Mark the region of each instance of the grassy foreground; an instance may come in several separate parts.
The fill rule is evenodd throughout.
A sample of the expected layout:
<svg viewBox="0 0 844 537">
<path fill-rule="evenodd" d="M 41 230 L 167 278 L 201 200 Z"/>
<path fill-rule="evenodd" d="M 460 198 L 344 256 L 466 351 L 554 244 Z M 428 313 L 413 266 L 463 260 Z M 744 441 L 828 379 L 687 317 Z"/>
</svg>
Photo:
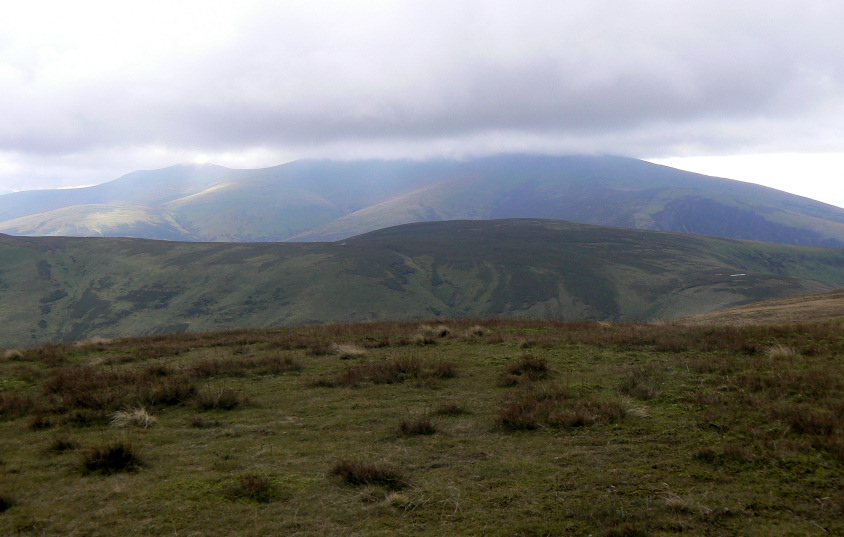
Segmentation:
<svg viewBox="0 0 844 537">
<path fill-rule="evenodd" d="M 605 535 L 844 535 L 844 442 L 842 436 L 844 377 L 844 324 L 840 321 L 799 325 L 731 327 L 514 321 L 432 323 L 380 323 L 158 337 L 8 351 L 0 362 L 0 535 Z"/>
</svg>

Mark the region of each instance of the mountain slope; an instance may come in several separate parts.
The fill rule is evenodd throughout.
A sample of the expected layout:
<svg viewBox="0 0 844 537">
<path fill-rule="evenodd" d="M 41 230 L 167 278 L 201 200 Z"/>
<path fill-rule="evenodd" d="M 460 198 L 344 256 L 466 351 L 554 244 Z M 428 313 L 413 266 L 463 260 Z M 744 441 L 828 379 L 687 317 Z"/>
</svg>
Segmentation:
<svg viewBox="0 0 844 537">
<path fill-rule="evenodd" d="M 702 325 L 706 324 L 747 325 L 790 323 L 798 322 L 802 323 L 837 320 L 844 326 L 844 289 L 837 290 L 824 293 L 763 301 L 733 308 L 687 317 L 677 321 L 684 324 Z"/>
<path fill-rule="evenodd" d="M 622 157 L 504 155 L 467 161 L 300 161 L 261 170 L 231 170 L 216 166 L 179 166 L 153 171 L 135 172 L 107 184 L 76 190 L 22 192 L 0 196 L 0 232 L 23 235 L 130 236 L 197 241 L 314 241 L 337 240 L 390 226 L 413 222 L 464 219 L 544 218 L 641 229 L 672 231 L 773 242 L 844 247 L 844 209 L 760 186 L 699 175 Z M 137 211 L 120 221 L 113 208 L 142 210 L 148 217 L 139 219 Z M 87 224 L 108 221 L 108 226 Z"/>
<path fill-rule="evenodd" d="M 537 220 L 502 220 L 498 221 L 457 221 L 403 225 L 332 243 L 190 243 L 110 238 L 28 238 L 0 236 L 0 346 L 180 331 L 384 319 L 420 319 L 440 316 L 641 320 L 685 316 L 766 299 L 820 292 L 844 286 L 844 249 L 790 246 Z"/>
</svg>

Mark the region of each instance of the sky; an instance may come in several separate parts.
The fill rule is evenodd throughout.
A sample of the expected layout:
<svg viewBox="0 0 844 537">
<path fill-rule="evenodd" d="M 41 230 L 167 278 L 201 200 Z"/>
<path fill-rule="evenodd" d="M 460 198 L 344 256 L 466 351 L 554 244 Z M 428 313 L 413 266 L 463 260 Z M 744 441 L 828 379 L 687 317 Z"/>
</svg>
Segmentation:
<svg viewBox="0 0 844 537">
<path fill-rule="evenodd" d="M 667 0 L 373 1 L 72 1 L 9 0 L 0 3 L 0 192 L 99 184 L 138 169 L 155 169 L 178 163 L 213 163 L 235 168 L 268 167 L 301 158 L 468 158 L 501 152 L 619 154 L 722 177 L 756 182 L 844 207 L 844 1 Z"/>
</svg>

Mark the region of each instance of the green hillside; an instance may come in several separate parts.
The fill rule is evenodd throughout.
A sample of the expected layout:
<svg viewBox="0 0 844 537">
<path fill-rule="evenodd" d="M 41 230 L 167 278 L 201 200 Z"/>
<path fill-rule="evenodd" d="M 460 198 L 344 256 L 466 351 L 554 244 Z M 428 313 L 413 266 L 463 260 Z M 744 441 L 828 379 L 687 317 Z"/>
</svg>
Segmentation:
<svg viewBox="0 0 844 537">
<path fill-rule="evenodd" d="M 26 346 L 56 341 L 242 327 L 262 327 L 338 321 L 482 317 L 637 320 L 675 318 L 766 299 L 816 293 L 844 286 L 844 249 L 791 246 L 538 220 L 426 222 L 389 228 L 335 243 L 186 243 L 115 238 L 19 237 L 0 236 L 0 347 Z"/>
<path fill-rule="evenodd" d="M 128 236 L 172 240 L 233 242 L 338 240 L 385 227 L 415 222 L 463 219 L 543 218 L 640 229 L 670 231 L 781 243 L 844 247 L 844 209 L 760 186 L 699 175 L 628 158 L 608 156 L 560 156 L 502 155 L 471 160 L 395 161 L 345 161 L 305 160 L 265 169 L 233 170 L 211 165 L 173 167 L 160 170 L 140 171 L 98 186 L 72 190 L 22 192 L 0 196 L 0 232 L 18 235 Z"/>
</svg>

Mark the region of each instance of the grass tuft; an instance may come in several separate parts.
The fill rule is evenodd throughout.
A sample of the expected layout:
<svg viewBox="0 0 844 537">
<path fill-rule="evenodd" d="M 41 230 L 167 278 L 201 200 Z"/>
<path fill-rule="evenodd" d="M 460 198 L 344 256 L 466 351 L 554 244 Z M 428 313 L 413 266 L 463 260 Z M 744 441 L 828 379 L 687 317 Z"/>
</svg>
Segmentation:
<svg viewBox="0 0 844 537">
<path fill-rule="evenodd" d="M 467 339 L 474 339 L 481 338 L 489 333 L 488 329 L 481 325 L 476 324 L 467 328 L 464 333 L 464 337 Z"/>
<path fill-rule="evenodd" d="M 457 375 L 456 367 L 453 363 L 449 362 L 437 362 L 430 371 L 430 375 L 434 378 L 441 379 L 448 379 L 455 378 Z"/>
<path fill-rule="evenodd" d="M 10 361 L 17 360 L 21 360 L 25 357 L 22 352 L 16 349 L 8 349 L 3 354 L 3 359 Z"/>
<path fill-rule="evenodd" d="M 343 360 L 350 359 L 359 358 L 366 355 L 366 351 L 355 345 L 350 343 L 341 343 L 343 344 L 332 343 L 330 347 L 331 353 Z"/>
<path fill-rule="evenodd" d="M 133 445 L 128 441 L 114 441 L 84 450 L 82 456 L 82 474 L 102 474 L 106 475 L 126 471 L 135 471 L 142 466 L 142 462 Z"/>
<path fill-rule="evenodd" d="M 143 406 L 134 408 L 118 411 L 111 415 L 111 425 L 117 427 L 135 426 L 136 427 L 147 428 L 153 425 L 157 422 L 157 418 L 151 415 Z"/>
<path fill-rule="evenodd" d="M 56 435 L 52 437 L 48 446 L 48 451 L 55 453 L 62 453 L 66 451 L 75 450 L 78 446 L 78 442 L 68 435 L 66 433 L 61 435 Z"/>
<path fill-rule="evenodd" d="M 546 358 L 538 358 L 528 353 L 519 357 L 516 361 L 511 363 L 506 367 L 504 376 L 501 382 L 502 385 L 514 385 L 521 379 L 525 379 L 529 381 L 535 381 L 547 378 L 550 374 L 550 369 Z M 513 381 L 514 377 L 516 380 L 515 384 Z"/>
<path fill-rule="evenodd" d="M 397 490 L 407 487 L 407 482 L 403 475 L 396 469 L 386 464 L 368 463 L 346 459 L 341 459 L 334 464 L 330 473 L 337 476 L 348 485 L 357 486 L 376 485 L 385 487 L 391 490 Z"/>
<path fill-rule="evenodd" d="M 641 400 L 649 400 L 659 396 L 659 383 L 656 375 L 652 368 L 638 367 L 633 367 L 625 372 L 624 376 L 618 385 L 618 391 L 623 394 Z"/>
<path fill-rule="evenodd" d="M 239 499 L 244 499 L 254 501 L 260 503 L 267 503 L 273 500 L 276 494 L 275 488 L 271 480 L 266 476 L 254 473 L 250 473 L 239 477 L 236 482 L 225 488 L 223 492 L 224 496 L 232 500 Z"/>
<path fill-rule="evenodd" d="M 455 416 L 464 414 L 468 413 L 465 402 L 459 401 L 448 401 L 441 404 L 435 411 L 436 414 L 446 416 Z"/>
<path fill-rule="evenodd" d="M 237 391 L 225 387 L 218 390 L 208 388 L 197 393 L 195 400 L 197 407 L 202 410 L 213 410 L 217 409 L 224 410 L 232 410 L 248 402 L 248 398 Z"/>
<path fill-rule="evenodd" d="M 628 414 L 625 406 L 618 399 L 599 398 L 592 396 L 575 396 L 565 388 L 539 389 L 523 389 L 518 391 L 506 402 L 499 407 L 497 421 L 500 427 L 513 430 L 529 430 L 541 427 L 568 428 L 581 427 L 604 423 L 614 423 L 624 418 Z"/>
<path fill-rule="evenodd" d="M 6 392 L 0 391 L 0 419 L 9 419 L 24 416 L 37 408 L 33 396 L 27 393 L 15 392 Z"/>
<path fill-rule="evenodd" d="M 792 347 L 781 344 L 776 344 L 766 349 L 765 353 L 768 358 L 774 360 L 793 360 L 799 356 L 799 353 Z"/>
<path fill-rule="evenodd" d="M 41 411 L 36 411 L 30 415 L 27 426 L 30 430 L 34 431 L 43 430 L 51 427 L 52 423 L 48 416 L 44 415 Z"/>
<path fill-rule="evenodd" d="M 415 418 L 407 418 L 402 420 L 399 426 L 399 430 L 402 435 L 408 436 L 431 435 L 438 431 L 430 419 L 427 417 Z"/>
</svg>

